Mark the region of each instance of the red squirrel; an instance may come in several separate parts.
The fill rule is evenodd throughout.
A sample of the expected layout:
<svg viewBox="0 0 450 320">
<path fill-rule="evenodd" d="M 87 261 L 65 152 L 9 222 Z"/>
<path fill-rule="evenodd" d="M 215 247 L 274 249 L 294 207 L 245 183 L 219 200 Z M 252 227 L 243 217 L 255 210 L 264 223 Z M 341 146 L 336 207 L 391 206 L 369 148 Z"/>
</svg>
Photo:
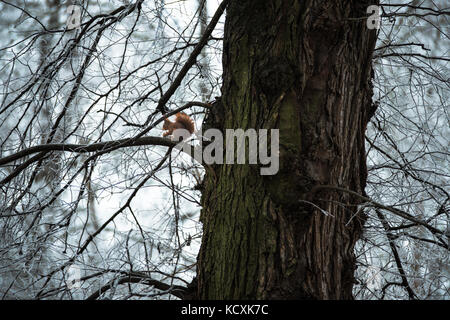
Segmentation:
<svg viewBox="0 0 450 320">
<path fill-rule="evenodd" d="M 195 130 L 194 122 L 188 115 L 183 112 L 179 112 L 176 114 L 176 118 L 175 122 L 173 122 L 167 119 L 164 120 L 163 129 L 167 132 L 163 132 L 163 137 L 165 137 L 169 135 L 172 135 L 174 130 L 179 129 L 184 129 L 188 130 L 191 135 Z"/>
</svg>

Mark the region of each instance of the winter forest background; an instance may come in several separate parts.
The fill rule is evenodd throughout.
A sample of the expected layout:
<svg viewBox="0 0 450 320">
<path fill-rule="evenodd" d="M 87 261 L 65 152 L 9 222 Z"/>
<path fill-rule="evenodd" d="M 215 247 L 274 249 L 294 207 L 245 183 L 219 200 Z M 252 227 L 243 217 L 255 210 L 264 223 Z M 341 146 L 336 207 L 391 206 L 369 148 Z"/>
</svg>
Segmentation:
<svg viewBox="0 0 450 320">
<path fill-rule="evenodd" d="M 195 276 L 195 266 L 202 233 L 199 201 L 203 167 L 185 155 L 158 145 L 133 146 L 105 144 L 88 153 L 62 149 L 52 152 L 42 149 L 11 161 L 3 161 L 6 157 L 34 146 L 51 144 L 86 145 L 135 137 L 159 118 L 155 108 L 180 74 L 220 3 L 216 0 L 156 1 L 124 0 L 73 1 L 57 0 L 1 0 L 0 8 L 0 298 L 5 299 L 177 299 L 177 288 L 187 286 Z M 373 201 L 362 206 L 368 216 L 363 235 L 356 245 L 357 266 L 354 294 L 356 299 L 450 299 L 449 239 L 450 233 L 449 210 L 449 83 L 449 25 L 450 9 L 447 1 L 382 1 L 381 22 L 374 58 L 374 100 L 378 107 L 368 126 L 366 140 L 368 176 L 367 196 Z M 207 43 L 166 104 L 171 111 L 189 104 L 185 111 L 194 119 L 198 130 L 208 109 L 204 106 L 221 95 L 223 20 L 222 16 Z M 68 29 L 69 5 L 82 7 L 80 28 Z M 160 123 L 144 134 L 161 137 Z"/>
</svg>

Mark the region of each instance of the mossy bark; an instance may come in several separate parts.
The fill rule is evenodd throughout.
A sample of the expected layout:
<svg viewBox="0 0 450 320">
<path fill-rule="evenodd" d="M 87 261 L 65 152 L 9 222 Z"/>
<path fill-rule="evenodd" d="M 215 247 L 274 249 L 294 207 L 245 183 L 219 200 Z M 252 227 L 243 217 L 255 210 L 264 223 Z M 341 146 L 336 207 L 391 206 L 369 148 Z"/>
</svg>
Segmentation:
<svg viewBox="0 0 450 320">
<path fill-rule="evenodd" d="M 372 110 L 371 59 L 377 33 L 367 28 L 365 19 L 353 19 L 366 16 L 367 1 L 350 1 L 240 0 L 231 2 L 227 9 L 223 57 L 223 77 L 222 98 L 206 121 L 206 125 L 222 129 L 280 129 L 280 171 L 274 176 L 261 176 L 258 165 L 213 165 L 207 171 L 204 183 L 201 219 L 204 229 L 197 269 L 197 299 L 352 299 L 355 266 L 354 246 L 360 235 L 365 218 L 363 212 L 357 210 L 358 199 L 329 189 L 313 193 L 313 187 L 320 185 L 335 185 L 363 194 L 366 181 L 364 134 Z"/>
</svg>

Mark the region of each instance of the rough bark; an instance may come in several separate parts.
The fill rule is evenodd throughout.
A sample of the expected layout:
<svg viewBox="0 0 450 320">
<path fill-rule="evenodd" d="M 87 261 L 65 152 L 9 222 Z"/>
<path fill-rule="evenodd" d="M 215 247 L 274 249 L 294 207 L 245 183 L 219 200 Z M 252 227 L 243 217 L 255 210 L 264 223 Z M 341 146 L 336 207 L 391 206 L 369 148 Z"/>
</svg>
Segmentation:
<svg viewBox="0 0 450 320">
<path fill-rule="evenodd" d="M 351 195 L 328 189 L 313 193 L 313 187 L 320 185 L 334 185 L 363 194 L 366 181 L 364 134 L 372 110 L 371 59 L 377 33 L 367 28 L 365 19 L 354 19 L 366 16 L 367 1 L 347 1 L 241 0 L 231 2 L 227 9 L 223 58 L 224 71 L 221 103 L 217 103 L 206 121 L 207 126 L 219 128 L 260 128 L 280 130 L 280 171 L 275 176 L 261 176 L 258 165 L 213 165 L 207 171 L 204 183 L 201 219 L 204 231 L 197 269 L 197 298 L 206 299 L 352 299 L 355 265 L 354 246 L 360 235 L 365 218 L 363 212 L 358 210 L 357 205 L 360 200 Z"/>
</svg>

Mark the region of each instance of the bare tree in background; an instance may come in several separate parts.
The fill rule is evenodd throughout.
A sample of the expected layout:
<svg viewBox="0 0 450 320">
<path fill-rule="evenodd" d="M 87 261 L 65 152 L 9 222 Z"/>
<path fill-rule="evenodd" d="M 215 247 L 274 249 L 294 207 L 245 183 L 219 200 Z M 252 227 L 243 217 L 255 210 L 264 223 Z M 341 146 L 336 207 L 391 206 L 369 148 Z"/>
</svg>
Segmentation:
<svg viewBox="0 0 450 320">
<path fill-rule="evenodd" d="M 0 295 L 3 299 L 106 299 L 271 298 L 444 299 L 450 298 L 449 238 L 449 122 L 448 21 L 450 12 L 444 1 L 381 2 L 381 30 L 366 30 L 368 1 L 346 7 L 309 1 L 301 6 L 295 0 L 287 7 L 273 1 L 273 8 L 249 2 L 198 0 L 173 2 L 159 1 L 47 1 L 1 1 L 0 83 Z M 366 187 L 330 183 L 310 175 L 306 191 L 297 189 L 299 181 L 278 179 L 268 191 L 267 202 L 241 203 L 258 209 L 235 220 L 244 226 L 227 239 L 227 230 L 234 199 L 247 199 L 245 192 L 231 199 L 217 194 L 216 187 L 249 190 L 248 181 L 261 182 L 263 177 L 242 178 L 249 165 L 233 165 L 233 181 L 225 165 L 206 167 L 174 149 L 175 142 L 160 136 L 163 118 L 182 110 L 196 120 L 197 128 L 213 124 L 220 128 L 237 127 L 252 115 L 273 129 L 281 123 L 266 123 L 264 110 L 289 102 L 288 84 L 299 84 L 302 107 L 314 102 L 317 87 L 340 73 L 321 77 L 316 71 L 337 58 L 340 66 L 367 58 L 367 64 L 356 67 L 342 87 L 373 85 L 373 96 L 357 91 L 370 103 L 359 107 L 369 121 L 364 139 L 364 125 L 357 131 L 366 153 L 362 159 L 347 158 L 349 172 L 367 161 L 367 179 L 363 166 L 353 175 L 367 181 Z M 309 219 L 302 220 L 303 227 L 276 235 L 275 227 L 258 215 L 271 202 L 270 212 L 291 225 L 299 222 L 286 213 L 290 192 L 297 190 L 295 197 L 308 193 L 301 208 L 289 208 L 315 217 L 315 226 L 337 224 L 341 231 L 316 231 L 324 239 L 342 239 L 342 251 L 330 251 L 324 242 L 304 257 L 299 251 L 307 243 L 319 243 L 308 237 Z M 312 53 L 293 74 L 274 54 L 285 49 Z M 336 31 L 334 41 L 342 51 L 324 55 L 330 43 L 316 36 L 329 29 Z M 370 38 L 375 47 L 355 47 L 353 53 L 345 43 L 350 33 L 358 44 Z M 244 236 L 263 234 L 281 245 L 272 252 L 269 241 L 252 246 L 260 238 Z M 297 29 L 281 28 L 295 22 L 305 39 L 282 39 Z M 311 134 L 303 117 L 313 110 L 304 108 L 298 119 L 303 131 L 291 134 Z M 338 254 L 333 266 L 312 268 L 320 257 L 329 259 Z M 226 270 L 240 270 L 244 257 L 260 257 L 244 271 L 232 273 Z M 248 71 L 258 83 L 234 82 Z M 351 141 L 324 149 L 323 159 Z M 247 64 L 245 49 L 254 53 L 255 65 Z M 79 9 L 80 27 L 68 23 L 68 19 L 75 18 Z M 272 55 L 271 72 L 261 58 Z M 266 28 L 258 30 L 248 22 L 267 24 Z M 235 240 L 248 244 L 246 251 L 236 245 Z M 324 100 L 339 94 L 327 90 Z M 280 176 L 285 177 L 290 171 L 282 166 Z M 299 69 L 310 76 L 297 78 Z M 290 112 L 278 112 L 285 121 Z M 242 46 L 247 36 L 251 47 Z M 310 70 L 307 60 L 318 68 Z M 245 99 L 255 93 L 251 104 Z M 267 44 L 276 43 L 275 52 Z M 323 279 L 316 275 L 323 269 Z"/>
</svg>

